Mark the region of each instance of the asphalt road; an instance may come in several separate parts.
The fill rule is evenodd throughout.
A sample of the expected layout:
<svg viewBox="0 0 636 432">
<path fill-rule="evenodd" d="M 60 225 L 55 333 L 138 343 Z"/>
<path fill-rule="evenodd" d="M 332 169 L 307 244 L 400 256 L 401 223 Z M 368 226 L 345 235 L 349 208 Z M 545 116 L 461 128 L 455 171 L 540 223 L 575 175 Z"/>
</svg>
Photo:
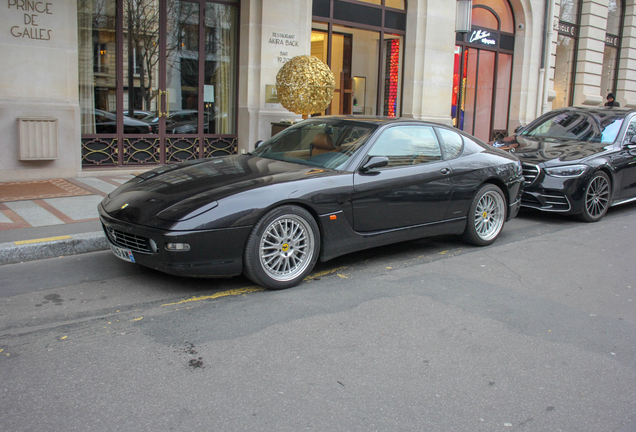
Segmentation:
<svg viewBox="0 0 636 432">
<path fill-rule="evenodd" d="M 301 431 L 636 431 L 636 281 L 633 270 L 636 238 L 636 204 L 613 208 L 599 224 L 585 224 L 561 217 L 526 212 L 506 226 L 496 244 L 486 248 L 471 247 L 452 237 L 415 241 L 348 255 L 319 265 L 307 282 L 286 291 L 263 291 L 242 277 L 227 279 L 186 279 L 168 276 L 118 260 L 109 251 L 0 267 L 0 431 Z"/>
</svg>

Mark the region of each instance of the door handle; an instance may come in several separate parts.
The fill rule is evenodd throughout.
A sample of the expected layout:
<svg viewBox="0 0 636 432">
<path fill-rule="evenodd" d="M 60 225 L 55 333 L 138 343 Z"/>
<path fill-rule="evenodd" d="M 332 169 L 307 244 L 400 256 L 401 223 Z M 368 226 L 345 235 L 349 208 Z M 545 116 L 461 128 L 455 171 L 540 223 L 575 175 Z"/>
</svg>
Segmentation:
<svg viewBox="0 0 636 432">
<path fill-rule="evenodd" d="M 161 117 L 162 113 L 161 108 L 161 101 L 162 91 L 160 90 L 156 90 L 155 93 L 157 99 L 156 101 L 156 105 L 157 117 Z"/>
<path fill-rule="evenodd" d="M 157 99 L 157 116 L 160 117 L 168 117 L 169 113 L 169 90 L 164 91 L 162 90 L 158 90 L 156 91 Z M 161 100 L 163 95 L 167 96 L 166 97 L 166 108 L 167 106 L 166 112 L 162 112 L 162 107 Z"/>
<path fill-rule="evenodd" d="M 452 171 L 448 168 L 442 168 L 440 171 L 440 172 L 442 175 L 446 175 L 450 173 Z"/>
</svg>

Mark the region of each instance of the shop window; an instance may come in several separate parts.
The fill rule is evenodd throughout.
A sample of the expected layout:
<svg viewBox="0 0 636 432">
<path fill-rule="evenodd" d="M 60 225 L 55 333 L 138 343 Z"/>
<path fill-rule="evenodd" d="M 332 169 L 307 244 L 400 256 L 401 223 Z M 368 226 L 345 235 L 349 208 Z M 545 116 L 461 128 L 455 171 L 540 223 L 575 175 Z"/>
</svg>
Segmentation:
<svg viewBox="0 0 636 432">
<path fill-rule="evenodd" d="M 499 20 L 499 27 L 494 27 L 488 26 L 488 28 L 497 29 L 504 32 L 514 33 L 514 19 L 511 8 L 507 0 L 498 0 L 494 1 L 490 0 L 473 0 L 473 20 L 475 16 L 474 14 L 477 9 L 475 6 L 484 6 L 487 8 L 492 10 Z M 476 25 L 473 21 L 474 26 Z"/>
<path fill-rule="evenodd" d="M 472 26 L 488 28 L 493 29 L 499 29 L 499 22 L 497 18 L 490 10 L 484 8 L 478 7 L 474 7 L 472 14 Z"/>
<path fill-rule="evenodd" d="M 79 95 L 81 109 L 82 165 L 114 165 L 166 163 L 206 157 L 217 153 L 228 154 L 236 151 L 236 131 L 238 60 L 238 0 L 86 0 L 78 3 L 78 31 Z M 119 78 L 116 71 L 124 71 Z M 113 135 L 104 138 L 101 134 Z"/>
<path fill-rule="evenodd" d="M 601 78 L 601 91 L 605 97 L 608 93 L 616 93 L 616 84 L 619 62 L 619 54 L 621 38 L 621 31 L 623 20 L 623 11 L 624 9 L 623 0 L 609 0 L 607 25 L 603 64 L 603 70 Z"/>
<path fill-rule="evenodd" d="M 559 16 L 559 34 L 556 42 L 557 46 L 555 61 L 554 78 L 554 89 L 556 96 L 552 104 L 553 109 L 569 106 L 572 104 L 575 72 L 575 57 L 577 42 L 579 11 L 579 0 L 561 0 Z"/>
<path fill-rule="evenodd" d="M 507 135 L 514 42 L 514 20 L 511 7 L 507 0 L 490 1 L 474 0 L 472 14 L 472 31 L 466 34 L 458 33 L 456 39 L 451 115 L 455 126 L 485 141 L 490 141 L 498 137 Z"/>
<path fill-rule="evenodd" d="M 384 0 L 384 5 L 391 8 L 400 9 L 405 9 L 405 1 L 403 0 Z M 377 5 L 382 5 L 382 0 L 357 0 L 365 3 L 369 3 Z"/>
<path fill-rule="evenodd" d="M 317 57 L 327 64 L 335 75 L 336 87 L 331 106 L 324 112 L 315 114 L 354 114 L 400 116 L 401 84 L 404 32 L 406 25 L 405 0 L 350 1 L 336 0 L 313 0 L 314 21 L 311 37 L 311 54 Z"/>
</svg>

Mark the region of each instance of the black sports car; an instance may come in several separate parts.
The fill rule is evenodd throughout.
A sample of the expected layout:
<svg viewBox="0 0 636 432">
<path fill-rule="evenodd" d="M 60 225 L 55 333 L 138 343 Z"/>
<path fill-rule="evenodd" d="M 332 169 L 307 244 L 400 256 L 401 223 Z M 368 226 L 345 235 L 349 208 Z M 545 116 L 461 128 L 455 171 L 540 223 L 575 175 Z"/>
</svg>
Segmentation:
<svg viewBox="0 0 636 432">
<path fill-rule="evenodd" d="M 517 215 L 523 184 L 520 163 L 515 157 L 446 126 L 411 120 L 333 116 L 308 119 L 290 127 L 259 146 L 252 154 L 217 157 L 160 167 L 132 179 L 110 194 L 99 206 L 100 218 L 113 251 L 118 257 L 169 273 L 190 276 L 230 276 L 242 273 L 256 283 L 272 289 L 287 288 L 300 283 L 313 268 L 318 258 L 323 261 L 358 250 L 428 236 L 444 234 L 462 234 L 467 241 L 477 245 L 488 245 L 498 237 L 506 221 Z"/>
<path fill-rule="evenodd" d="M 512 136 L 492 145 L 513 152 L 522 161 L 525 185 L 521 206 L 546 211 L 577 215 L 584 221 L 592 222 L 600 220 L 605 214 L 610 206 L 636 200 L 636 110 L 609 107 L 605 108 L 564 108 L 548 112 Z"/>
</svg>

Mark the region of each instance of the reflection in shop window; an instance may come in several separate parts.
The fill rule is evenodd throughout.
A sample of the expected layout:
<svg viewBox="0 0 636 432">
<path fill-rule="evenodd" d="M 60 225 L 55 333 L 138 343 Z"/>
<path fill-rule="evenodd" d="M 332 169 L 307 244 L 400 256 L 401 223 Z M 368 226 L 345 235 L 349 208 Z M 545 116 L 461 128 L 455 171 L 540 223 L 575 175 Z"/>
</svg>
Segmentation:
<svg viewBox="0 0 636 432">
<path fill-rule="evenodd" d="M 237 53 L 238 41 L 238 7 L 219 4 L 206 3 L 206 10 L 205 27 L 207 35 L 204 72 L 204 127 L 209 134 L 236 134 L 236 102 L 238 57 Z"/>
<path fill-rule="evenodd" d="M 606 36 L 606 43 L 604 51 L 602 76 L 601 77 L 601 90 L 604 96 L 611 92 L 616 93 L 616 82 L 617 72 L 619 65 L 619 51 L 621 39 L 620 37 L 623 18 L 623 9 L 622 0 L 609 0 Z"/>
<path fill-rule="evenodd" d="M 552 107 L 554 109 L 565 107 L 570 105 L 571 101 L 573 74 L 574 69 L 575 39 L 563 35 L 559 35 L 557 41 L 557 48 L 554 78 L 554 90 L 556 94 Z"/>
<path fill-rule="evenodd" d="M 560 5 L 560 10 L 559 17 L 560 21 L 571 23 L 578 23 L 579 0 L 561 0 Z"/>
<path fill-rule="evenodd" d="M 110 113 L 116 109 L 116 90 L 115 86 L 116 78 L 115 24 L 116 8 L 115 0 L 89 0 L 78 3 L 78 56 L 79 78 L 79 99 L 81 110 L 81 134 L 116 133 L 115 115 Z"/>
</svg>

